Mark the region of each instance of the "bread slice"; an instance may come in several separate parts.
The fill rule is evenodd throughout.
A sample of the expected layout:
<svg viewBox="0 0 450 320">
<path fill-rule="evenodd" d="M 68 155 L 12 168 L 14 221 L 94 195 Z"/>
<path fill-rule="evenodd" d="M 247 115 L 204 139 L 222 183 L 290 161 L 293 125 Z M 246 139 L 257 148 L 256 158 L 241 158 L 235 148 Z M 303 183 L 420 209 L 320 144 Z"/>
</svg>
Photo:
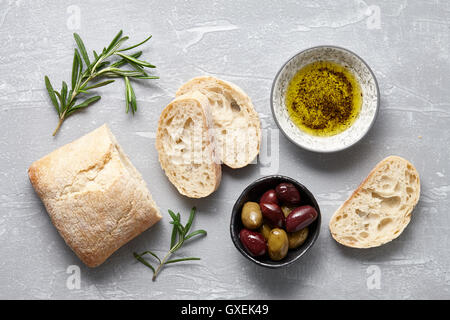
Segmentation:
<svg viewBox="0 0 450 320">
<path fill-rule="evenodd" d="M 389 156 L 377 164 L 362 183 L 334 214 L 331 219 L 329 225 L 332 236 L 338 242 L 348 247 L 361 248 L 377 247 L 391 241 L 399 236 L 410 222 L 412 211 L 420 198 L 420 182 L 418 172 L 410 162 L 398 156 Z"/>
<path fill-rule="evenodd" d="M 213 120 L 214 134 L 216 138 L 217 155 L 224 164 L 232 168 L 240 168 L 246 166 L 255 159 L 259 152 L 261 140 L 261 133 L 260 122 L 258 114 L 255 110 L 250 98 L 243 90 L 234 84 L 209 76 L 200 76 L 192 79 L 180 87 L 175 95 L 178 96 L 195 91 L 199 91 L 207 97 L 210 104 Z"/>
<path fill-rule="evenodd" d="M 215 155 L 214 137 L 209 130 L 212 121 L 207 98 L 197 90 L 178 97 L 168 104 L 162 112 L 159 121 L 156 139 L 156 148 L 158 152 L 160 164 L 170 181 L 178 190 L 181 194 L 193 198 L 200 198 L 208 196 L 218 188 L 221 178 L 221 166 Z"/>
<path fill-rule="evenodd" d="M 31 165 L 28 170 L 30 180 L 36 192 L 41 199 L 53 223 L 65 241 L 83 262 L 90 267 L 95 267 L 103 263 L 113 252 L 161 219 L 161 215 L 147 188 L 143 179 L 121 148 L 107 126 L 103 125 L 99 128 L 76 140 L 59 148 Z"/>
</svg>

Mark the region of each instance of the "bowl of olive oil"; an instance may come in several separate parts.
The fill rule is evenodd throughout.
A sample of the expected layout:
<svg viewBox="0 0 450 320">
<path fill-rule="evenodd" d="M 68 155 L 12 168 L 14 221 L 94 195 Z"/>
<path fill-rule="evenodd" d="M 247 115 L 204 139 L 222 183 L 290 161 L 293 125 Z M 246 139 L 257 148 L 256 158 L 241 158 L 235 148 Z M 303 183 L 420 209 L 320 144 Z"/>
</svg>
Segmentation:
<svg viewBox="0 0 450 320">
<path fill-rule="evenodd" d="M 379 88 L 375 77 L 369 66 L 358 56 L 349 50 L 334 46 L 319 46 L 302 51 L 287 61 L 276 75 L 272 86 L 271 99 L 272 113 L 277 124 L 286 137 L 297 145 L 310 151 L 323 152 L 334 152 L 346 149 L 362 139 L 374 124 L 379 107 Z"/>
</svg>

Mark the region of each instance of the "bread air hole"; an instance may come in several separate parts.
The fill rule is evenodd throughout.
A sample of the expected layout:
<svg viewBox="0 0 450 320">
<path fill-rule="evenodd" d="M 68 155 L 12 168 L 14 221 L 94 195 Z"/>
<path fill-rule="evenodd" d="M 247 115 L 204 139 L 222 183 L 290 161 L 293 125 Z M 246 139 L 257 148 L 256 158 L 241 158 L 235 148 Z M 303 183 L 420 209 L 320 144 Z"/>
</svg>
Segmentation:
<svg viewBox="0 0 450 320">
<path fill-rule="evenodd" d="M 344 240 L 350 243 L 352 243 L 352 244 L 357 242 L 357 239 L 351 236 L 347 236 L 343 238 Z"/>
<path fill-rule="evenodd" d="M 358 216 L 362 218 L 368 215 L 367 214 L 367 213 L 359 209 L 356 209 L 355 211 Z"/>
<path fill-rule="evenodd" d="M 231 101 L 231 108 L 233 112 L 240 112 L 241 110 L 241 109 L 238 103 L 233 99 Z"/>
<path fill-rule="evenodd" d="M 383 230 L 387 226 L 392 223 L 392 219 L 390 218 L 385 218 L 383 219 L 382 219 L 378 225 L 378 227 L 377 227 L 379 231 Z"/>
<path fill-rule="evenodd" d="M 406 191 L 409 197 L 413 194 L 414 190 L 413 188 L 408 186 L 407 188 L 406 186 Z"/>
<path fill-rule="evenodd" d="M 384 190 L 392 188 L 393 183 L 392 178 L 386 175 L 383 175 L 380 180 L 380 185 L 381 183 L 382 187 Z"/>
<path fill-rule="evenodd" d="M 408 166 L 408 170 L 405 171 L 405 177 L 407 182 L 408 180 L 410 184 L 415 183 L 416 181 L 416 175 L 411 172 L 413 172 L 412 168 L 409 168 Z"/>
<path fill-rule="evenodd" d="M 394 196 L 396 197 L 386 198 L 386 199 L 382 201 L 382 209 L 390 209 L 398 207 L 400 205 L 401 199 L 399 196 Z"/>
<path fill-rule="evenodd" d="M 390 209 L 395 208 L 399 206 L 401 202 L 401 198 L 399 196 L 395 196 L 389 197 L 382 196 L 376 192 L 372 192 L 372 197 L 375 198 L 379 199 L 382 210 L 386 209 Z"/>
<path fill-rule="evenodd" d="M 185 122 L 184 124 L 184 128 L 185 130 L 191 127 L 192 127 L 193 123 L 193 122 L 192 118 L 188 118 Z"/>
<path fill-rule="evenodd" d="M 363 233 L 362 231 L 359 235 L 361 236 L 359 237 L 366 238 L 370 235 L 368 233 L 363 231 Z"/>
</svg>

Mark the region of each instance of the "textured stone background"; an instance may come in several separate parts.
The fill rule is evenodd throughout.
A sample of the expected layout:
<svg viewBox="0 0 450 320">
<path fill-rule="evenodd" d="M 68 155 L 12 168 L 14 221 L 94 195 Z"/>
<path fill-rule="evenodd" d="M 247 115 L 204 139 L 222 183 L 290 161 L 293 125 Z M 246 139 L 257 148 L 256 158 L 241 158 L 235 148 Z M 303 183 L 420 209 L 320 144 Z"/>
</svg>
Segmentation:
<svg viewBox="0 0 450 320">
<path fill-rule="evenodd" d="M 450 2 L 446 1 L 223 1 L 71 1 L 22 1 L 0 0 L 0 244 L 0 298 L 171 298 L 242 298 L 265 299 L 380 298 L 450 298 L 449 242 L 450 238 L 450 163 L 450 61 Z M 59 236 L 29 182 L 26 171 L 33 161 L 104 123 L 108 123 L 119 141 L 147 182 L 165 217 L 160 223 L 119 250 L 101 267 L 94 269 L 84 267 Z M 210 74 L 236 83 L 249 93 L 261 117 L 265 136 L 260 163 L 238 171 L 224 169 L 221 188 L 207 199 L 192 201 L 177 194 L 160 169 L 154 147 L 154 134 L 160 112 L 172 98 L 178 86 L 193 76 Z M 374 127 L 363 141 L 347 151 L 326 155 L 304 152 L 279 134 L 270 112 L 269 98 L 272 81 L 278 69 L 290 56 L 303 49 L 320 44 L 331 44 L 349 48 L 365 59 L 377 75 L 381 92 L 381 109 Z M 322 209 L 323 221 L 321 234 L 314 248 L 297 263 L 283 270 L 262 269 L 243 258 L 234 247 L 229 237 L 229 218 L 233 203 L 244 187 L 258 177 L 272 173 L 285 174 L 301 181 L 316 195 Z M 377 162 L 391 154 L 403 156 L 415 164 L 422 177 L 422 197 L 409 226 L 400 238 L 383 247 L 367 250 L 353 250 L 337 245 L 328 233 L 327 222 L 332 214 Z M 133 117 L 124 113 L 124 88 L 120 81 L 101 90 L 102 101 L 69 119 L 55 139 L 50 135 L 58 120 L 44 88 L 44 74 L 56 84 L 69 79 L 74 45 L 72 32 L 80 33 L 88 48 L 99 50 L 110 41 L 121 28 L 136 42 L 150 33 L 154 36 L 143 55 L 156 65 L 160 80 L 135 86 L 140 111 Z M 180 255 L 199 255 L 202 261 L 166 268 L 153 284 L 149 270 L 134 261 L 131 251 L 149 249 L 164 252 L 169 244 L 170 226 L 166 211 L 170 208 L 186 213 L 195 204 L 199 210 L 196 226 L 209 230 L 207 238 L 192 242 L 180 251 Z M 66 285 L 69 265 L 79 265 L 81 269 L 81 289 L 69 290 Z M 377 275 L 380 280 L 379 290 L 370 285 Z M 272 154 L 267 151 L 270 143 Z"/>
</svg>

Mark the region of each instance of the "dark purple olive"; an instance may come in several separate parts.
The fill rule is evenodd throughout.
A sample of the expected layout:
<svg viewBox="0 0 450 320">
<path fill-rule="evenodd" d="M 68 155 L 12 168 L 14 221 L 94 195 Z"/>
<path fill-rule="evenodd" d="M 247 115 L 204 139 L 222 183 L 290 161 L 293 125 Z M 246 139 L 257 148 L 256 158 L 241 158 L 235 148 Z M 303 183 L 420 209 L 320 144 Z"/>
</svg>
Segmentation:
<svg viewBox="0 0 450 320">
<path fill-rule="evenodd" d="M 277 227 L 282 228 L 284 224 L 285 218 L 283 213 L 281 209 L 277 204 L 271 203 L 260 203 L 260 205 L 263 217 L 267 219 L 268 221 L 273 227 Z"/>
<path fill-rule="evenodd" d="M 276 195 L 278 199 L 282 202 L 286 204 L 299 204 L 301 200 L 301 197 L 299 192 L 295 186 L 291 183 L 280 183 L 276 188 Z"/>
<path fill-rule="evenodd" d="M 278 205 L 279 203 L 277 198 L 276 193 L 274 189 L 269 189 L 271 190 L 266 191 L 262 196 L 260 200 L 260 203 L 273 203 Z"/>
<path fill-rule="evenodd" d="M 312 223 L 316 219 L 318 215 L 317 211 L 310 205 L 301 206 L 293 209 L 286 219 L 286 232 L 296 232 L 306 227 Z"/>
<path fill-rule="evenodd" d="M 265 254 L 267 250 L 267 246 L 264 238 L 263 235 L 257 232 L 249 230 L 244 228 L 240 232 L 240 238 L 241 242 L 247 250 L 252 256 L 260 256 Z"/>
</svg>

